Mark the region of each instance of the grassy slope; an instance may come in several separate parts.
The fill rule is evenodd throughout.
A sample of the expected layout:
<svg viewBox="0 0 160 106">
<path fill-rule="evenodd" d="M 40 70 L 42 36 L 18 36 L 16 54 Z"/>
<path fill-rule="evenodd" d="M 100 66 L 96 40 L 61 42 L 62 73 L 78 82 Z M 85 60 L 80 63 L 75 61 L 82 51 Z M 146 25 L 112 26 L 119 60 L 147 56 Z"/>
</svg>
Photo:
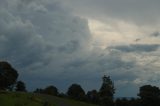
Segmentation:
<svg viewBox="0 0 160 106">
<path fill-rule="evenodd" d="M 9 92 L 0 92 L 0 106 L 44 106 L 44 103 L 47 101 L 49 105 L 46 106 L 97 106 L 95 105 L 85 103 L 72 100 L 61 98 L 56 97 L 52 96 L 45 95 L 41 95 L 29 93 L 21 93 L 15 92 L 17 93 Z"/>
</svg>

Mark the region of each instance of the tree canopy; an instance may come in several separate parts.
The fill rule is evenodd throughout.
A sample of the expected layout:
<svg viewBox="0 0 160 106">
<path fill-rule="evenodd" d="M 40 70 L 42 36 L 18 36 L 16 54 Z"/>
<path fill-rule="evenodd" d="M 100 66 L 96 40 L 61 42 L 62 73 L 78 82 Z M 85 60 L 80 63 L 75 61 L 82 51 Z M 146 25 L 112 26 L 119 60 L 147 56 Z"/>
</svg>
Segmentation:
<svg viewBox="0 0 160 106">
<path fill-rule="evenodd" d="M 22 91 L 26 92 L 26 87 L 24 82 L 20 81 L 18 81 L 16 85 L 16 91 Z"/>
<path fill-rule="evenodd" d="M 105 76 L 102 78 L 103 82 L 101 87 L 99 91 L 101 105 L 104 106 L 109 106 L 107 105 L 112 106 L 114 105 L 113 100 L 113 98 L 115 91 L 114 85 L 111 79 L 110 80 L 110 76 L 103 75 Z"/>
<path fill-rule="evenodd" d="M 87 98 L 89 102 L 96 104 L 98 104 L 99 100 L 99 95 L 97 91 L 98 90 L 91 90 L 93 91 L 88 91 L 87 94 Z"/>
<path fill-rule="evenodd" d="M 141 99 L 142 103 L 143 106 L 160 106 L 160 89 L 158 87 L 149 85 L 145 85 L 141 87 L 140 86 L 140 91 L 138 95 Z"/>
<path fill-rule="evenodd" d="M 8 89 L 14 84 L 15 84 L 18 77 L 18 74 L 16 70 L 7 62 L 1 61 L 0 64 L 0 89 Z"/>
<path fill-rule="evenodd" d="M 42 92 L 46 94 L 53 95 L 53 96 L 57 96 L 58 94 L 58 90 L 55 86 L 51 85 L 51 86 L 46 87 Z"/>
<path fill-rule="evenodd" d="M 68 96 L 74 99 L 83 100 L 85 96 L 85 93 L 81 86 L 78 84 L 72 84 L 68 89 L 67 94 Z"/>
</svg>

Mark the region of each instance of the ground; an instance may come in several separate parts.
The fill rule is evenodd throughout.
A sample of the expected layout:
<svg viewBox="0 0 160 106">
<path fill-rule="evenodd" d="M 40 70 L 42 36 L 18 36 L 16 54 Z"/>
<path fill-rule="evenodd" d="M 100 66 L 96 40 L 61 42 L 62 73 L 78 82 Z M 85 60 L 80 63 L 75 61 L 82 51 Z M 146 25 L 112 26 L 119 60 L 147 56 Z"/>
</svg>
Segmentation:
<svg viewBox="0 0 160 106">
<path fill-rule="evenodd" d="M 89 104 L 82 102 L 77 101 L 69 99 L 61 98 L 53 96 L 38 94 L 31 93 L 15 92 L 11 92 L 1 91 L 0 94 L 0 106 L 96 106 L 98 105 Z"/>
</svg>

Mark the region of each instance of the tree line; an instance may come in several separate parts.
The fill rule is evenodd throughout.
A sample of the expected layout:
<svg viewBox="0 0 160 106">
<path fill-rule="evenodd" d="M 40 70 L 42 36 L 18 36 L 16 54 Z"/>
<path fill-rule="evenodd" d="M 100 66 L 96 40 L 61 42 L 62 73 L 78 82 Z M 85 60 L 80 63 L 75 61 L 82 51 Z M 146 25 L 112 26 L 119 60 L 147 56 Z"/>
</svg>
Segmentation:
<svg viewBox="0 0 160 106">
<path fill-rule="evenodd" d="M 140 87 L 139 89 L 139 93 L 137 94 L 138 98 L 132 98 L 130 99 L 126 98 L 122 98 L 114 99 L 115 89 L 114 84 L 110 77 L 105 75 L 102 78 L 102 84 L 99 90 L 100 91 L 98 91 L 94 89 L 85 93 L 85 92 L 81 86 L 82 85 L 76 84 L 74 84 L 70 85 L 66 93 L 59 93 L 58 89 L 53 85 L 50 85 L 43 89 L 42 88 L 38 88 L 33 91 L 33 93 L 45 94 L 50 95 L 66 98 L 74 99 L 77 100 L 94 104 L 98 104 L 100 106 L 160 106 L 160 91 L 159 87 L 154 86 L 150 85 L 145 85 Z M 0 90 L 19 91 L 23 92 L 27 92 L 25 83 L 22 81 L 17 81 L 17 79 L 19 75 L 17 71 L 7 62 L 3 61 L 1 61 L 0 64 Z"/>
</svg>

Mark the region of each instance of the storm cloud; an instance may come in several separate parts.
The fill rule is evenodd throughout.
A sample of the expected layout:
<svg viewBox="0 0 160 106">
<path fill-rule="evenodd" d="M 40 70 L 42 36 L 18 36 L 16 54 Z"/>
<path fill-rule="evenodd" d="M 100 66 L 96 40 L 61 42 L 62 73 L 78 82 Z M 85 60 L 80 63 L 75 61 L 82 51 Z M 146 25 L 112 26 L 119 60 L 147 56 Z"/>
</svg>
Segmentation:
<svg viewBox="0 0 160 106">
<path fill-rule="evenodd" d="M 148 32 L 148 27 L 143 26 L 139 36 L 135 35 L 130 28 L 133 28 L 135 33 L 139 27 L 121 23 L 121 19 L 126 22 L 142 25 L 148 25 L 151 21 L 155 19 L 152 24 L 156 21 L 158 23 L 158 15 L 156 20 L 155 18 L 157 9 L 158 0 L 152 3 L 148 0 L 144 4 L 144 0 L 140 1 L 122 0 L 117 1 L 109 0 L 102 0 L 98 1 L 94 0 L 85 0 L 80 1 L 76 0 L 72 1 L 68 0 L 0 0 L 0 60 L 8 61 L 17 69 L 20 74 L 19 80 L 20 79 L 25 81 L 29 90 L 33 90 L 37 87 L 44 87 L 50 84 L 53 84 L 58 87 L 61 91 L 65 91 L 70 84 L 75 83 L 80 83 L 85 90 L 99 89 L 101 84 L 101 77 L 105 74 L 110 75 L 113 80 L 114 80 L 117 91 L 116 96 L 135 96 L 138 91 L 138 86 L 155 81 L 159 81 L 158 74 L 160 60 L 158 39 L 155 43 L 155 38 L 160 35 L 156 33 L 151 36 L 149 32 L 155 32 L 156 28 Z M 99 25 L 99 23 L 90 24 L 92 19 L 99 19 L 100 25 L 98 35 L 95 36 L 93 32 L 97 29 L 91 28 Z M 102 38 L 103 42 L 107 42 L 108 45 L 100 45 Z M 136 45 L 134 41 L 138 38 L 141 39 Z M 118 41 L 121 41 L 117 43 L 113 41 L 114 37 Z M 111 19 L 110 23 L 106 24 L 109 18 Z M 136 89 L 131 94 L 130 89 Z M 144 18 L 151 15 L 150 13 L 153 13 L 152 17 Z M 118 28 L 120 27 L 124 28 L 126 30 L 121 30 Z M 154 82 L 155 86 L 159 84 L 159 82 Z M 120 23 L 118 27 L 115 23 Z M 105 31 L 109 31 L 111 33 L 106 33 Z M 97 38 L 101 39 L 97 42 Z M 150 10 L 148 6 L 153 9 Z M 128 90 L 127 94 L 124 92 Z"/>
<path fill-rule="evenodd" d="M 155 44 L 150 45 L 144 44 L 133 44 L 135 45 L 132 44 L 130 45 L 122 45 L 113 47 L 109 47 L 110 49 L 114 49 L 119 50 L 123 52 L 152 52 L 157 51 L 160 46 L 158 43 L 157 45 Z"/>
<path fill-rule="evenodd" d="M 27 80 L 33 77 L 30 75 L 34 75 L 37 77 L 42 77 L 42 80 L 46 78 L 46 82 L 48 81 L 47 78 L 48 76 L 52 77 L 54 76 L 59 77 L 56 75 L 64 72 L 62 66 L 67 63 L 71 61 L 75 58 L 78 58 L 81 54 L 85 54 L 89 47 L 91 37 L 90 32 L 88 26 L 87 20 L 81 18 L 72 14 L 61 6 L 58 2 L 54 1 L 53 2 L 47 1 L 46 2 L 33 0 L 29 1 L 22 0 L 8 1 L 2 1 L 4 5 L 1 6 L 0 13 L 1 17 L 0 18 L 0 56 L 1 60 L 5 60 L 11 62 L 18 70 L 21 75 L 29 84 L 31 81 Z M 52 82 L 55 79 L 53 78 Z"/>
</svg>

